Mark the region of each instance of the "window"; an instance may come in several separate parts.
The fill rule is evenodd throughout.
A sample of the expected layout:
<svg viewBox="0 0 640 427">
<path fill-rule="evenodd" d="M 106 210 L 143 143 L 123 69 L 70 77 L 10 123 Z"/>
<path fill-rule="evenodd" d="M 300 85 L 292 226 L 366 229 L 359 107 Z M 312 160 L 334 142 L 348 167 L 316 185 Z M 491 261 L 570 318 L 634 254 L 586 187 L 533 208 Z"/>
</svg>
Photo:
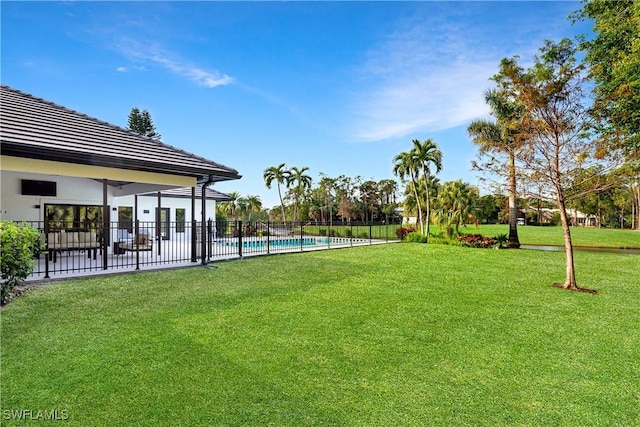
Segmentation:
<svg viewBox="0 0 640 427">
<path fill-rule="evenodd" d="M 69 205 L 47 204 L 45 207 L 45 218 L 51 231 L 61 230 L 76 231 L 84 231 L 100 229 L 102 226 L 102 206 L 82 205 Z"/>
<path fill-rule="evenodd" d="M 176 232 L 180 233 L 184 233 L 185 231 L 185 226 L 186 210 L 183 208 L 176 208 Z"/>
<path fill-rule="evenodd" d="M 131 234 L 133 227 L 133 208 L 126 206 L 119 206 L 118 209 L 118 229 L 122 230 L 126 229 Z"/>
</svg>

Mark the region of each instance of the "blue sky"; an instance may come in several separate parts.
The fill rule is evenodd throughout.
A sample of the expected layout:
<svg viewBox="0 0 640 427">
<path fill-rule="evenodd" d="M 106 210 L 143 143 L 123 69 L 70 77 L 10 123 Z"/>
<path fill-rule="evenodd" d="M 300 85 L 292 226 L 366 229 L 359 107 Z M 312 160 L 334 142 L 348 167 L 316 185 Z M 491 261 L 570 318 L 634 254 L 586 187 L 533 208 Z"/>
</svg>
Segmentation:
<svg viewBox="0 0 640 427">
<path fill-rule="evenodd" d="M 264 168 L 285 162 L 289 166 L 308 166 L 315 181 L 321 172 L 333 177 L 343 174 L 378 180 L 392 177 L 392 157 L 410 148 L 412 139 L 434 138 L 444 154 L 441 181 L 460 179 L 475 185 L 479 183 L 470 165 L 477 151 L 466 134 L 466 125 L 473 119 L 487 116 L 488 110 L 481 97 L 502 58 L 519 54 L 526 65 L 545 40 L 589 32 L 589 23 L 570 24 L 567 15 L 581 6 L 579 2 L 458 2 L 1 2 L 2 83 L 125 128 L 131 107 L 149 110 L 162 141 L 237 169 L 243 176 L 242 180 L 216 184 L 216 190 L 261 196 L 265 208 L 278 205 L 276 189 L 266 190 L 262 176 Z"/>
</svg>

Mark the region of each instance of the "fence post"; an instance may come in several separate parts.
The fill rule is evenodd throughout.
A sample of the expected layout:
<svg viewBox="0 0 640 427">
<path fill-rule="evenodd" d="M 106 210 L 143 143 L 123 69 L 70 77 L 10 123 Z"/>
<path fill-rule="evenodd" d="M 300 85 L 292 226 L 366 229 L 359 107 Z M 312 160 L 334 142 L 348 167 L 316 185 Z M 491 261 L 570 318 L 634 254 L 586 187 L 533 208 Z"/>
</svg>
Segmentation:
<svg viewBox="0 0 640 427">
<path fill-rule="evenodd" d="M 197 260 L 197 227 L 195 219 L 191 219 L 191 262 L 196 262 Z"/>
<path fill-rule="evenodd" d="M 140 236 L 139 238 L 140 226 L 140 222 L 137 218 L 135 221 L 135 234 L 134 239 L 135 237 L 134 245 L 135 243 L 136 263 L 136 270 L 140 270 L 140 257 L 139 244 Z"/>
<path fill-rule="evenodd" d="M 369 232 L 370 246 L 372 243 L 372 225 L 370 222 L 369 227 Z"/>
<path fill-rule="evenodd" d="M 349 222 L 350 228 L 350 246 L 353 247 L 353 225 L 350 220 Z"/>
<path fill-rule="evenodd" d="M 213 222 L 211 218 L 209 218 L 207 222 L 207 259 L 210 259 L 212 255 L 212 247 L 213 227 Z"/>
<path fill-rule="evenodd" d="M 301 220 L 300 225 L 300 249 L 302 253 L 304 251 L 303 242 L 303 224 Z"/>
<path fill-rule="evenodd" d="M 237 222 L 238 238 L 238 253 L 239 257 L 242 257 L 243 256 L 242 249 L 242 236 L 243 232 L 242 227 L 242 222 L 241 220 Z"/>
<path fill-rule="evenodd" d="M 271 230 L 270 226 L 270 222 L 271 221 L 267 220 L 267 240 L 266 244 L 267 254 L 270 254 L 270 230 Z"/>
</svg>

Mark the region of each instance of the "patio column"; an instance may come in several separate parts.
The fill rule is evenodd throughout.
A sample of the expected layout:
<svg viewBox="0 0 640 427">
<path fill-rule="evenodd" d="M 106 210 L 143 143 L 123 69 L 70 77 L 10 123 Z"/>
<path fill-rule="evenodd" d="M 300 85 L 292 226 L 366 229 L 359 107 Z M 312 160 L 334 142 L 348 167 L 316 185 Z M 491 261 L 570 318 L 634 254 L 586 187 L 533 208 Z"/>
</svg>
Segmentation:
<svg viewBox="0 0 640 427">
<path fill-rule="evenodd" d="M 197 258 L 197 237 L 196 218 L 195 214 L 196 204 L 196 188 L 195 186 L 191 188 L 191 262 L 196 262 Z"/>
<path fill-rule="evenodd" d="M 102 179 L 103 187 L 103 205 L 102 209 L 103 217 L 103 233 L 102 243 L 103 247 L 102 256 L 103 268 L 105 271 L 108 267 L 108 261 L 107 246 L 109 241 L 110 227 L 109 221 L 108 200 L 108 188 L 107 179 Z"/>
<path fill-rule="evenodd" d="M 201 262 L 203 265 L 206 264 L 206 251 L 207 247 L 206 243 L 207 239 L 206 226 L 207 226 L 206 219 L 206 187 L 209 183 L 205 183 L 202 187 L 201 196 L 202 197 L 201 202 L 201 208 L 202 206 L 201 213 L 202 217 L 201 222 L 202 220 L 201 227 Z"/>
<path fill-rule="evenodd" d="M 137 193 L 134 197 L 134 225 L 135 229 L 133 235 L 134 235 L 134 239 L 133 243 L 137 242 L 139 238 L 140 229 L 139 225 L 138 216 L 138 197 Z M 140 266 L 140 251 L 136 249 L 136 270 L 140 269 L 139 264 Z"/>
<path fill-rule="evenodd" d="M 162 242 L 161 233 L 161 192 L 157 192 L 157 199 L 156 222 L 156 227 L 157 249 L 157 254 L 161 256 L 161 240 Z"/>
<path fill-rule="evenodd" d="M 206 256 L 207 244 L 207 237 L 206 207 L 206 188 L 214 182 L 212 175 L 208 175 L 208 179 L 202 186 L 201 193 L 202 201 L 202 227 L 201 234 L 202 232 L 201 251 L 201 262 L 204 266 L 207 262 Z"/>
</svg>

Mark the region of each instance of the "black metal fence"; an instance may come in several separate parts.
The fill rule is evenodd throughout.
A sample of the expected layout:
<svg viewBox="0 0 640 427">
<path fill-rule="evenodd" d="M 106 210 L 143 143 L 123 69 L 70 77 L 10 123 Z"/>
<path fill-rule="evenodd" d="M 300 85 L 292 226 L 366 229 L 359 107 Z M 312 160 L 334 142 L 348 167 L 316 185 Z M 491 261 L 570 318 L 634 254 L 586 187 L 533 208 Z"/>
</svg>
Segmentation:
<svg viewBox="0 0 640 427">
<path fill-rule="evenodd" d="M 135 270 L 168 264 L 205 263 L 216 260 L 290 252 L 298 252 L 398 241 L 396 231 L 401 225 L 393 224 L 290 222 L 244 222 L 240 221 L 176 222 L 138 222 L 126 224 L 115 222 L 100 225 L 66 222 L 29 222 L 25 223 L 39 230 L 41 247 L 35 255 L 34 278 L 46 278 L 79 275 L 88 272 L 98 272 L 106 270 Z"/>
</svg>

